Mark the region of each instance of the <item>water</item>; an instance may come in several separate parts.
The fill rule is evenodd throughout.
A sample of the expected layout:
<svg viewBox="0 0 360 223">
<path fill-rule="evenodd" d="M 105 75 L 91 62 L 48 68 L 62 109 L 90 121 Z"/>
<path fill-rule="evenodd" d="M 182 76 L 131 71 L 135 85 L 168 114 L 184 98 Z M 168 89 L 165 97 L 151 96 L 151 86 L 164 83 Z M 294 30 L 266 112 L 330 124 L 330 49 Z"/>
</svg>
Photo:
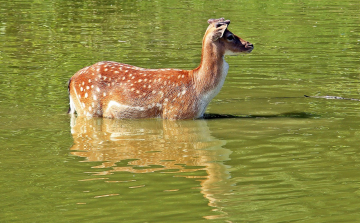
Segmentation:
<svg viewBox="0 0 360 223">
<path fill-rule="evenodd" d="M 261 3 L 256 1 L 133 1 L 129 2 L 107 1 L 56 1 L 48 2 L 19 0 L 21 1 L 0 1 L 0 68 L 0 149 L 1 187 L 0 218 L 2 222 L 208 222 L 358 222 L 360 218 L 360 177 L 358 173 L 360 162 L 358 140 L 360 134 L 359 101 L 306 98 L 302 95 L 331 95 L 359 99 L 359 56 L 360 48 L 359 1 L 269 1 Z M 118 61 L 148 68 L 194 68 L 200 63 L 201 39 L 207 26 L 206 19 L 223 17 L 231 20 L 230 30 L 255 45 L 254 51 L 249 55 L 225 58 L 231 67 L 222 91 L 211 103 L 207 111 L 211 119 L 199 120 L 171 121 L 154 119 L 144 120 L 73 119 L 66 114 L 68 103 L 66 82 L 77 70 L 101 60 Z"/>
</svg>

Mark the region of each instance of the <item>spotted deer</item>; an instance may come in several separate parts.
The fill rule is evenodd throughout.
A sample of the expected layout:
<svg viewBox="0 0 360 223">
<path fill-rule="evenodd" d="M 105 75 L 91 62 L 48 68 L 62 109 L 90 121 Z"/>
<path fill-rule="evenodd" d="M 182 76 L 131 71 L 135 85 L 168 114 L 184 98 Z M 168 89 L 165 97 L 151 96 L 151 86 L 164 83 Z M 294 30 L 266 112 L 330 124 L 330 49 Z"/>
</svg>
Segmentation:
<svg viewBox="0 0 360 223">
<path fill-rule="evenodd" d="M 121 63 L 108 61 L 100 62 L 80 70 L 70 78 L 68 87 L 70 100 L 69 114 L 73 114 L 76 112 L 78 116 L 92 116 L 121 119 L 134 118 L 153 118 L 158 117 L 166 119 L 194 119 L 203 117 L 206 108 L 211 100 L 218 94 L 224 83 L 229 67 L 224 59 L 224 55 L 235 55 L 253 50 L 253 45 L 235 35 L 227 29 L 231 20 L 219 19 L 208 19 L 209 25 L 202 40 L 202 52 L 200 65 L 192 70 L 168 69 L 147 69 Z"/>
</svg>

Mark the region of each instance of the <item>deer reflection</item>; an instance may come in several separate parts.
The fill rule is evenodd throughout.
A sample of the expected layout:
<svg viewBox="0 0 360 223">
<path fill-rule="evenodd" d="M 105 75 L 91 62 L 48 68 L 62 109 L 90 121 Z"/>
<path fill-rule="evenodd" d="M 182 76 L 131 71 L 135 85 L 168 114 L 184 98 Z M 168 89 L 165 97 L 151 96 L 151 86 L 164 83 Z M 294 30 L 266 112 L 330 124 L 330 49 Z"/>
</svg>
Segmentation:
<svg viewBox="0 0 360 223">
<path fill-rule="evenodd" d="M 93 168 L 106 168 L 108 170 L 98 173 L 104 175 L 119 171 L 125 171 L 133 173 L 145 173 L 165 170 L 174 174 L 181 172 L 193 172 L 203 168 L 207 173 L 207 177 L 200 176 L 195 180 L 199 180 L 201 185 L 201 191 L 209 201 L 209 206 L 216 207 L 218 211 L 222 208 L 218 206 L 216 197 L 220 196 L 231 191 L 230 184 L 228 183 L 230 176 L 228 168 L 223 162 L 229 159 L 231 151 L 222 147 L 226 142 L 216 139 L 210 135 L 210 131 L 205 120 L 185 121 L 173 121 L 156 119 L 148 120 L 120 120 L 80 117 L 73 116 L 71 122 L 71 129 L 74 140 L 74 144 L 71 148 L 73 155 L 86 158 L 87 162 L 101 162 L 102 164 Z M 120 161 L 127 162 L 127 165 L 117 166 Z M 208 216 L 205 218 L 215 218 L 220 216 Z M 190 166 L 198 168 L 186 168 Z M 192 175 L 191 178 L 197 178 Z"/>
</svg>

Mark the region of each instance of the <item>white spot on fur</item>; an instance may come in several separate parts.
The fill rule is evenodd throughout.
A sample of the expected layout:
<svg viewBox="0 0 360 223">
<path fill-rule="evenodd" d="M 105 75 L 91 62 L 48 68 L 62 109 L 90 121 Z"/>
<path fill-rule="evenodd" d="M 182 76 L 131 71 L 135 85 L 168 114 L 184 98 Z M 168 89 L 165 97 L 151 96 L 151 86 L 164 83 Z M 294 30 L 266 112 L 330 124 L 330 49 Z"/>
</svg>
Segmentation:
<svg viewBox="0 0 360 223">
<path fill-rule="evenodd" d="M 161 98 L 164 96 L 164 92 L 162 91 L 160 91 L 159 94 Z"/>
</svg>

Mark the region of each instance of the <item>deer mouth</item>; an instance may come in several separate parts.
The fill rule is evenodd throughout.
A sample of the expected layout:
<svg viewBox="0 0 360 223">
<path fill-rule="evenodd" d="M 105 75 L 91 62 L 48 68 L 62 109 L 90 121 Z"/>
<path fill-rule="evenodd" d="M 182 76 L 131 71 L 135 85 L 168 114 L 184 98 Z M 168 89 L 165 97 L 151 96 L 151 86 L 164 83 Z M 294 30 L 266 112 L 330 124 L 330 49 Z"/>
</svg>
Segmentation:
<svg viewBox="0 0 360 223">
<path fill-rule="evenodd" d="M 245 46 L 245 48 L 248 50 L 245 52 L 249 53 L 254 49 L 254 45 L 251 43 L 247 42 Z"/>
</svg>

